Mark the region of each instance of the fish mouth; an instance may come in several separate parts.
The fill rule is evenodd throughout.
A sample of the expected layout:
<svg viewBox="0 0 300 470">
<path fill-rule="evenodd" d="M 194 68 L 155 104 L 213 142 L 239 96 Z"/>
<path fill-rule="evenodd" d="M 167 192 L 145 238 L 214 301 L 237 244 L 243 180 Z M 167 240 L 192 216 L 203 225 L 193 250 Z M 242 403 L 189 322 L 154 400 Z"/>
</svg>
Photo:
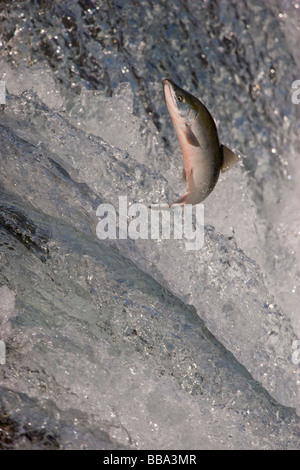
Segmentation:
<svg viewBox="0 0 300 470">
<path fill-rule="evenodd" d="M 164 79 L 163 82 L 164 84 L 172 87 L 173 89 L 175 85 L 173 81 L 169 79 Z"/>
<path fill-rule="evenodd" d="M 177 104 L 175 96 L 175 92 L 174 85 L 175 85 L 172 81 L 168 79 L 164 79 L 163 81 L 166 100 L 167 103 L 170 102 L 170 97 L 173 102 L 177 109 Z"/>
</svg>

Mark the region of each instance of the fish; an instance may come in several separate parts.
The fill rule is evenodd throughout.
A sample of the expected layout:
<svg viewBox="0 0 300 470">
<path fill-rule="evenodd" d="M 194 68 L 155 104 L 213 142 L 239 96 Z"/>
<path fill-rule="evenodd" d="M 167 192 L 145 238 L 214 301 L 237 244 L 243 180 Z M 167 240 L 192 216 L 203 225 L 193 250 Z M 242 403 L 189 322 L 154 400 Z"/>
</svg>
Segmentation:
<svg viewBox="0 0 300 470">
<path fill-rule="evenodd" d="M 182 152 L 183 160 L 183 166 L 182 175 L 183 179 L 186 183 L 186 193 L 178 199 L 172 204 L 190 204 L 194 205 L 199 203 L 206 199 L 213 190 L 218 180 L 220 172 L 223 172 L 235 165 L 240 158 L 231 150 L 220 142 L 215 121 L 210 113 L 203 103 L 197 98 L 177 85 L 170 79 L 163 79 L 166 104 L 176 132 Z"/>
</svg>

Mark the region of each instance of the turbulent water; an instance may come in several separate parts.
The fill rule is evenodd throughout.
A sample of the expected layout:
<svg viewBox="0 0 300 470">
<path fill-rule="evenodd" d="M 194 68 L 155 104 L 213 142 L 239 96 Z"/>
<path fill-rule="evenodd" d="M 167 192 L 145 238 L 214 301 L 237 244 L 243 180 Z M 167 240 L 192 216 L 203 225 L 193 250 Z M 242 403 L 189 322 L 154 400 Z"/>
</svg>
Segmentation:
<svg viewBox="0 0 300 470">
<path fill-rule="evenodd" d="M 300 77 L 297 42 L 300 26 L 300 7 L 296 2 L 222 1 L 82 1 L 37 1 L 0 2 L 0 78 L 6 85 L 6 103 L 0 108 L 0 345 L 5 346 L 5 356 L 0 357 L 0 448 L 126 449 L 300 449 L 299 312 L 300 241 L 299 191 L 299 106 L 292 102 L 292 83 Z M 187 250 L 185 239 L 98 239 L 96 231 L 99 220 L 96 212 L 99 204 L 112 204 L 119 216 L 119 197 L 126 196 L 128 205 L 172 202 L 183 193 L 181 152 L 164 100 L 162 81 L 166 76 L 203 100 L 216 119 L 221 141 L 241 155 L 241 162 L 221 177 L 215 189 L 204 203 L 204 244 L 200 250 Z"/>
</svg>

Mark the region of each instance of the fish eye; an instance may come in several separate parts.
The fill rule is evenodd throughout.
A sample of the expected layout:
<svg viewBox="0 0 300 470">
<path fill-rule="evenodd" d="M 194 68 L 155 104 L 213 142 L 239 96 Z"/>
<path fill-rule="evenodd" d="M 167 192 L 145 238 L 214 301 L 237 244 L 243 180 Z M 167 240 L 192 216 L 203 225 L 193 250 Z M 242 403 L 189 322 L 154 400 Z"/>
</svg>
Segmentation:
<svg viewBox="0 0 300 470">
<path fill-rule="evenodd" d="M 179 95 L 178 93 L 177 98 L 179 102 L 183 102 L 184 100 L 183 96 L 180 94 Z"/>
</svg>

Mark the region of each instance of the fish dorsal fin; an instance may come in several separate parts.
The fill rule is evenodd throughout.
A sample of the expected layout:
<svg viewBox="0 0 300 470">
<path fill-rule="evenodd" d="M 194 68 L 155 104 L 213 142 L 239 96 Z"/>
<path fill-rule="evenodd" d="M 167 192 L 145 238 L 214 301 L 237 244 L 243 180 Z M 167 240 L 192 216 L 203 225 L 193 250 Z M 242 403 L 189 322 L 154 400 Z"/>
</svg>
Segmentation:
<svg viewBox="0 0 300 470">
<path fill-rule="evenodd" d="M 186 124 L 185 127 L 185 134 L 189 143 L 194 146 L 199 147 L 200 147 L 200 144 L 197 138 L 193 132 L 188 124 Z"/>
<path fill-rule="evenodd" d="M 239 159 L 240 159 L 238 155 L 237 155 L 232 151 L 230 149 L 223 145 L 221 145 L 221 146 L 223 153 L 223 162 L 221 168 L 221 172 L 225 172 L 226 171 L 235 165 Z"/>
</svg>

